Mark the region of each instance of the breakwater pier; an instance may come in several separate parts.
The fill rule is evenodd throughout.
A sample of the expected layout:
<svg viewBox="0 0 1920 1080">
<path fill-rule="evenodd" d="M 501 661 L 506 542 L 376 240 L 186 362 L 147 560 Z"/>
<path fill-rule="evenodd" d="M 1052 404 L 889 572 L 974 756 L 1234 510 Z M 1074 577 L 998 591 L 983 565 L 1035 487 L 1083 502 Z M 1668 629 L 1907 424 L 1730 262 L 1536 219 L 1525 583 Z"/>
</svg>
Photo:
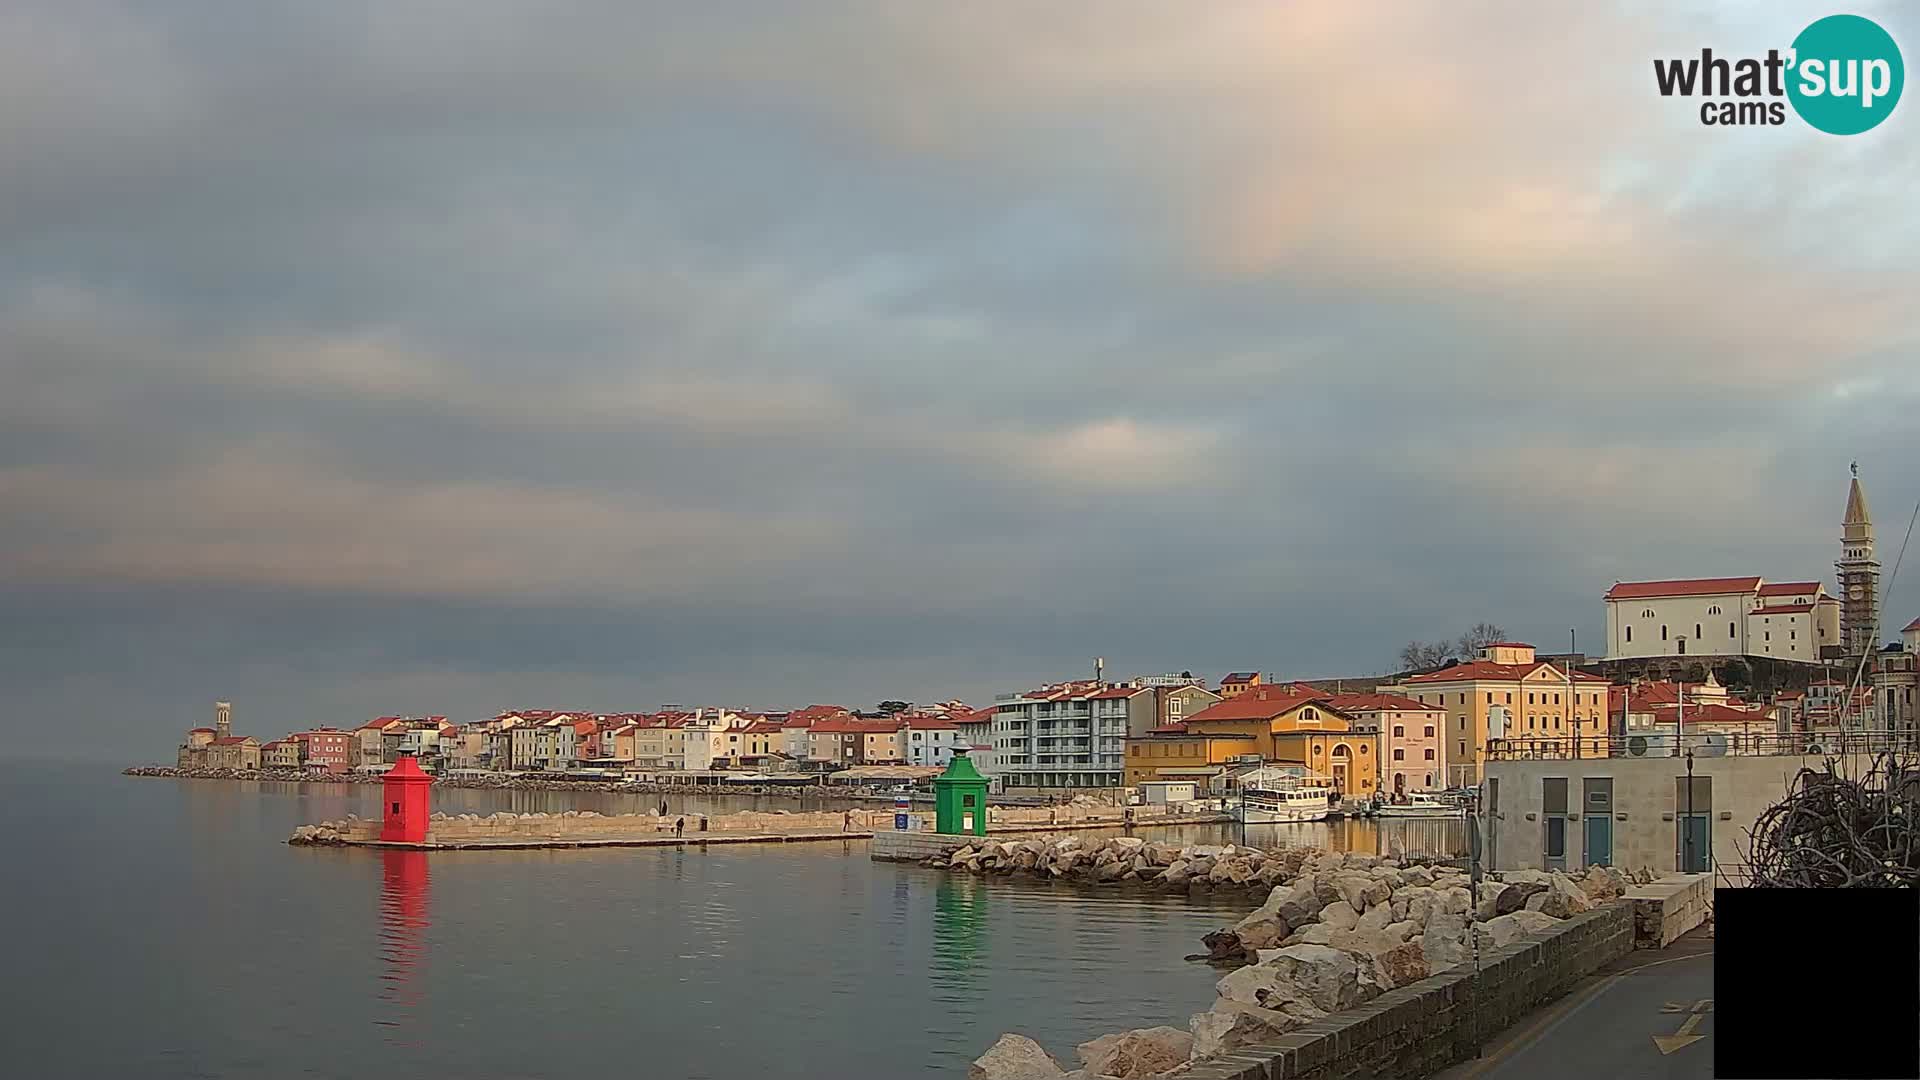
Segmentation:
<svg viewBox="0 0 1920 1080">
<path fill-rule="evenodd" d="M 520 850 L 532 848 L 645 847 L 695 844 L 790 843 L 873 839 L 889 844 L 913 844 L 912 838 L 926 838 L 937 846 L 950 838 L 932 832 L 929 814 L 908 813 L 909 830 L 898 830 L 894 812 L 856 809 L 845 811 L 743 811 L 716 815 L 600 814 L 592 811 L 435 815 L 428 819 L 425 838 L 415 841 L 382 840 L 383 822 L 355 817 L 299 826 L 287 841 L 298 846 L 366 846 L 426 850 Z M 1010 835 L 1123 829 L 1128 824 L 1120 807 L 1073 807 L 1051 808 L 991 808 L 988 833 Z M 1223 814 L 1174 813 L 1134 818 L 1133 829 L 1220 823 L 1230 819 Z"/>
</svg>

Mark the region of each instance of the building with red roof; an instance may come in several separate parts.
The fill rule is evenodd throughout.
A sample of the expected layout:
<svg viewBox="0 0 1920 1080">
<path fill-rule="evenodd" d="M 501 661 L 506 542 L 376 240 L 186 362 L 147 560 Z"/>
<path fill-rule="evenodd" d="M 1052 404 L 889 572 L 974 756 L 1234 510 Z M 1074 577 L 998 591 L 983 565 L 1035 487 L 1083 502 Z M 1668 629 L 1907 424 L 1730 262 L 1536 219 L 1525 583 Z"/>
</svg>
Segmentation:
<svg viewBox="0 0 1920 1080">
<path fill-rule="evenodd" d="M 1608 661 L 1690 656 L 1713 657 L 1752 656 L 1806 663 L 1821 662 L 1823 648 L 1840 645 L 1841 603 L 1818 582 L 1768 582 L 1758 576 L 1617 583 L 1606 593 Z"/>
<path fill-rule="evenodd" d="M 1571 741 L 1577 735 L 1604 755 L 1607 733 L 1608 680 L 1537 659 L 1533 647 L 1520 643 L 1499 643 L 1483 648 L 1479 657 L 1435 672 L 1409 677 L 1402 685 L 1382 687 L 1383 692 L 1397 693 L 1445 711 L 1439 734 L 1443 741 L 1438 754 L 1444 765 L 1446 786 L 1454 787 L 1478 784 L 1489 738 Z"/>
</svg>

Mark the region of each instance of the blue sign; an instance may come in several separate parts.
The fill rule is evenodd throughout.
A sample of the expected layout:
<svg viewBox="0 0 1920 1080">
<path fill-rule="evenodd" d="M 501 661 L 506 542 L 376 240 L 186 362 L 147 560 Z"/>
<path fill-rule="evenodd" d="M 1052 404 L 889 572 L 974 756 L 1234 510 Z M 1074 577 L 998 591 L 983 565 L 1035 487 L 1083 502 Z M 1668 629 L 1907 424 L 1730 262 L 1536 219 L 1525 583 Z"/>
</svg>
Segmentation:
<svg viewBox="0 0 1920 1080">
<path fill-rule="evenodd" d="M 895 827 L 896 831 L 909 831 L 909 815 L 905 813 L 896 813 L 894 817 Z"/>
</svg>

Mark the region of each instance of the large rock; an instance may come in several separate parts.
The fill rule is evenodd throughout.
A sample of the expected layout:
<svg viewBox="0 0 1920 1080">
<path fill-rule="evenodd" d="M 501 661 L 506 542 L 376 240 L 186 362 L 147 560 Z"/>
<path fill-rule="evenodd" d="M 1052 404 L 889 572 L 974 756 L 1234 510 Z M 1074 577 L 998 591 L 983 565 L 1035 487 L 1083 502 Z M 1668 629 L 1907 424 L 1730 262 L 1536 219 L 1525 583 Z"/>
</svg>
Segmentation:
<svg viewBox="0 0 1920 1080">
<path fill-rule="evenodd" d="M 1222 1001 L 1211 1011 L 1193 1015 L 1188 1029 L 1193 1037 L 1191 1055 L 1197 1059 L 1214 1055 L 1277 1037 L 1308 1021 L 1289 1013 Z"/>
<path fill-rule="evenodd" d="M 1411 920 L 1405 920 L 1389 924 L 1383 932 L 1383 936 L 1397 943 L 1403 943 L 1419 935 L 1422 930 L 1422 925 Z"/>
<path fill-rule="evenodd" d="M 1523 909 L 1506 916 L 1515 920 L 1525 934 L 1534 935 L 1553 929 L 1562 921 L 1542 913 Z"/>
<path fill-rule="evenodd" d="M 1503 915 L 1524 909 L 1535 896 L 1546 891 L 1550 886 L 1533 882 L 1520 882 L 1504 885 L 1493 912 L 1494 916 Z"/>
<path fill-rule="evenodd" d="M 1290 926 L 1297 928 L 1320 920 L 1322 912 L 1329 901 L 1323 899 L 1316 880 L 1309 878 L 1296 879 L 1291 888 L 1283 887 L 1276 888 L 1274 893 L 1279 899 L 1276 904 L 1271 896 L 1268 903 L 1273 905 L 1276 914 Z"/>
<path fill-rule="evenodd" d="M 1302 944 L 1283 948 L 1275 958 L 1258 966 L 1275 970 L 1298 991 L 1293 997 L 1325 1012 L 1336 1012 L 1359 1003 L 1361 999 L 1355 959 L 1346 952 L 1328 946 Z M 1270 1000 L 1253 1002 L 1268 1007 L 1278 1007 L 1278 1003 Z"/>
<path fill-rule="evenodd" d="M 1511 884 L 1529 884 L 1548 885 L 1551 879 L 1548 872 L 1535 869 L 1517 869 L 1501 872 L 1497 875 L 1499 880 Z"/>
<path fill-rule="evenodd" d="M 1372 956 L 1372 978 L 1382 991 L 1396 989 L 1428 977 L 1430 972 L 1422 942 L 1410 941 Z"/>
<path fill-rule="evenodd" d="M 1470 950 L 1466 937 L 1468 923 L 1464 913 L 1435 912 L 1430 917 L 1420 940 L 1423 953 L 1431 973 L 1437 973 L 1458 965 L 1468 957 Z"/>
<path fill-rule="evenodd" d="M 1590 900 L 1596 903 L 1602 903 L 1616 899 L 1623 895 L 1627 885 L 1625 877 L 1616 868 L 1595 866 L 1589 868 L 1579 883 L 1582 890 Z"/>
<path fill-rule="evenodd" d="M 1183 860 L 1176 860 L 1167 867 L 1161 874 L 1158 880 L 1164 885 L 1170 888 L 1184 888 L 1190 879 L 1189 864 Z"/>
<path fill-rule="evenodd" d="M 1263 908 L 1251 914 L 1233 927 L 1233 931 L 1248 949 L 1262 949 L 1276 946 L 1289 936 L 1290 930 L 1284 920 Z"/>
<path fill-rule="evenodd" d="M 1360 917 L 1358 911 L 1347 902 L 1343 900 L 1328 905 L 1321 910 L 1319 921 L 1334 930 L 1352 930 Z"/>
<path fill-rule="evenodd" d="M 968 1072 L 968 1080 L 1056 1080 L 1066 1073 L 1040 1045 L 1025 1036 L 1010 1033 L 1002 1035 L 989 1050 L 971 1063 Z"/>
<path fill-rule="evenodd" d="M 1348 871 L 1342 873 L 1332 880 L 1340 895 L 1357 913 L 1364 913 L 1371 905 L 1388 903 L 1392 890 L 1390 885 L 1365 873 Z"/>
<path fill-rule="evenodd" d="M 1424 886 L 1410 886 L 1399 891 L 1394 897 L 1396 905 L 1404 900 L 1404 913 L 1403 918 L 1423 926 L 1438 903 L 1438 895 L 1433 888 Z"/>
<path fill-rule="evenodd" d="M 1146 840 L 1136 837 L 1123 837 L 1115 837 L 1109 841 L 1107 846 L 1122 854 L 1132 854 L 1145 846 Z"/>
<path fill-rule="evenodd" d="M 1104 1036 L 1080 1045 L 1077 1051 L 1089 1077 L 1109 1077 L 1129 1080 L 1163 1073 L 1186 1063 L 1190 1058 L 1195 1037 L 1189 1032 L 1168 1025 Z"/>
<path fill-rule="evenodd" d="M 1359 916 L 1353 928 L 1356 932 L 1368 934 L 1379 934 L 1385 931 L 1386 927 L 1395 921 L 1389 904 L 1374 904 Z"/>
<path fill-rule="evenodd" d="M 1592 910 L 1593 905 L 1584 892 L 1564 875 L 1556 872 L 1552 875 L 1547 888 L 1529 899 L 1525 906 L 1527 910 L 1532 910 L 1556 918 L 1566 918 Z"/>
<path fill-rule="evenodd" d="M 1454 915 L 1465 915 L 1471 910 L 1472 902 L 1471 893 L 1464 887 L 1456 887 L 1440 888 L 1436 887 L 1436 903 L 1435 912 Z"/>
</svg>

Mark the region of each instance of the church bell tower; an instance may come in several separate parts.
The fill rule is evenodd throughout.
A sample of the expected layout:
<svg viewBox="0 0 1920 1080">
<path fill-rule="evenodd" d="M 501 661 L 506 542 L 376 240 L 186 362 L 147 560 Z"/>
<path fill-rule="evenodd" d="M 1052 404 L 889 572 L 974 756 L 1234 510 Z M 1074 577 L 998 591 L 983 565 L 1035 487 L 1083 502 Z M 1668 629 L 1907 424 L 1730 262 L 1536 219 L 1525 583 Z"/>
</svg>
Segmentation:
<svg viewBox="0 0 1920 1080">
<path fill-rule="evenodd" d="M 1880 566 L 1875 554 L 1875 544 L 1867 501 L 1858 478 L 1858 464 L 1851 465 L 1852 477 L 1843 521 L 1842 556 L 1836 563 L 1842 603 L 1841 636 L 1847 658 L 1855 659 L 1876 649 L 1878 628 L 1878 586 Z"/>
</svg>

